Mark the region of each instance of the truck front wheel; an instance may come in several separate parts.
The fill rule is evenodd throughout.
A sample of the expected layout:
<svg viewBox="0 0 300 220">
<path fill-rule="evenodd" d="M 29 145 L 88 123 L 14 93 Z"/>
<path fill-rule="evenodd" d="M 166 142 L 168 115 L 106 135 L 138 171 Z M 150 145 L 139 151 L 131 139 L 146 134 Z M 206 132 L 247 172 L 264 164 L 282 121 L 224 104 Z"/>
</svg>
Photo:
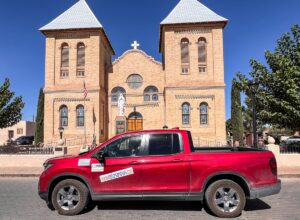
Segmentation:
<svg viewBox="0 0 300 220">
<path fill-rule="evenodd" d="M 223 218 L 234 218 L 240 215 L 245 206 L 246 201 L 245 194 L 242 188 L 236 183 L 230 180 L 219 180 L 212 183 L 207 189 L 205 193 L 205 200 L 208 207 L 216 216 Z"/>
<path fill-rule="evenodd" d="M 51 196 L 53 206 L 57 210 L 59 214 L 64 215 L 76 215 L 80 213 L 87 206 L 89 198 L 89 192 L 87 187 L 81 182 L 77 180 L 71 179 L 67 179 L 60 182 L 55 186 Z"/>
</svg>

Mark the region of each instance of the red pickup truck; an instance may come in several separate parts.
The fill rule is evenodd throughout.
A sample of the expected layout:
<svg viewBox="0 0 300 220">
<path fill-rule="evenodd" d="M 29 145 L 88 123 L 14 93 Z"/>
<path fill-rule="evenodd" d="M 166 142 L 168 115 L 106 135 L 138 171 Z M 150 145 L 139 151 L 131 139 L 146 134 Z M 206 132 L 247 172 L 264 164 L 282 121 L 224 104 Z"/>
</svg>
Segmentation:
<svg viewBox="0 0 300 220">
<path fill-rule="evenodd" d="M 274 155 L 269 151 L 253 149 L 224 147 L 220 148 L 194 148 L 190 131 L 172 129 L 170 130 L 155 130 L 126 133 L 115 137 L 102 144 L 94 150 L 75 156 L 66 156 L 47 160 L 44 164 L 45 169 L 39 180 L 39 196 L 47 202 L 49 208 L 56 209 L 61 215 L 75 215 L 84 210 L 90 200 L 96 201 L 117 200 L 176 200 L 204 202 L 213 213 L 220 217 L 235 217 L 240 215 L 245 206 L 246 198 L 253 199 L 280 193 L 281 183 L 277 176 L 277 165 Z"/>
</svg>

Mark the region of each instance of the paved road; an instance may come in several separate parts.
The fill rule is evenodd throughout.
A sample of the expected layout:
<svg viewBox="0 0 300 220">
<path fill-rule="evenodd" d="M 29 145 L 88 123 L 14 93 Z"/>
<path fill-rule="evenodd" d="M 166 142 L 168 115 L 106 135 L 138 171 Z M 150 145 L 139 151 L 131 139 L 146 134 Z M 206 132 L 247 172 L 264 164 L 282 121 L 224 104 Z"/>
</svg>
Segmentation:
<svg viewBox="0 0 300 220">
<path fill-rule="evenodd" d="M 50 211 L 42 200 L 37 196 L 37 178 L 0 178 L 0 220 L 13 219 L 20 219 L 24 220 L 39 219 L 73 219 L 77 220 L 81 219 L 88 220 L 96 219 L 99 220 L 103 219 L 108 220 L 128 220 L 132 219 L 137 220 L 166 220 L 164 219 L 177 220 L 183 219 L 186 220 L 200 220 L 219 219 L 210 215 L 196 202 L 113 202 L 97 203 L 95 207 L 85 213 L 78 216 L 72 217 L 59 216 L 55 211 Z M 246 208 L 242 215 L 238 219 L 248 220 L 252 219 L 259 220 L 270 220 L 279 219 L 300 220 L 300 179 L 283 179 L 283 188 L 280 194 L 258 200 L 248 201 Z"/>
</svg>

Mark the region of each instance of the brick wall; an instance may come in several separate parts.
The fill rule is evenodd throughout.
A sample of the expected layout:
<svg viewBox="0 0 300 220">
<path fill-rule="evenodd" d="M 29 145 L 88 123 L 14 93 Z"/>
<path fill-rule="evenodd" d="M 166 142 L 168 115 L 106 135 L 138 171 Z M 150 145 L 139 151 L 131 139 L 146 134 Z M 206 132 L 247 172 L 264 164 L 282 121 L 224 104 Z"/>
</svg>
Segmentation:
<svg viewBox="0 0 300 220">
<path fill-rule="evenodd" d="M 107 81 L 105 77 L 111 64 L 111 60 L 112 52 L 104 36 L 103 31 L 98 31 L 80 30 L 82 31 L 54 32 L 46 33 L 46 53 L 45 76 L 45 86 L 44 90 L 45 94 L 45 124 L 44 139 L 45 143 L 59 140 L 59 134 L 58 129 L 59 125 L 59 110 L 61 105 L 66 105 L 68 109 L 68 125 L 64 131 L 64 138 L 79 138 L 84 136 L 84 127 L 77 127 L 76 120 L 76 107 L 79 105 L 84 105 L 83 87 L 84 81 L 88 91 L 88 95 L 85 104 L 85 115 L 86 131 L 88 136 L 95 133 L 97 137 L 97 142 L 103 141 L 108 135 L 108 130 L 105 126 L 106 124 L 102 116 L 103 112 L 100 112 L 100 103 L 103 102 L 104 104 L 107 96 Z M 61 64 L 61 45 L 66 42 L 69 46 L 69 76 L 65 78 L 60 78 Z M 85 44 L 85 77 L 76 76 L 77 66 L 77 44 L 81 42 Z M 107 116 L 107 108 L 103 108 L 104 113 Z M 93 117 L 97 118 L 95 124 L 93 122 Z"/>
</svg>

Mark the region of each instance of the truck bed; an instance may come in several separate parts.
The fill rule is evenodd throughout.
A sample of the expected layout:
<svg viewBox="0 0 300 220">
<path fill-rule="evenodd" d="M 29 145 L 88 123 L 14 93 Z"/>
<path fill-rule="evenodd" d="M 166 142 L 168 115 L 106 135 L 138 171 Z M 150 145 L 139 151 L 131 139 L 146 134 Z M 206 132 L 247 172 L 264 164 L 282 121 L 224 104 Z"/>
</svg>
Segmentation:
<svg viewBox="0 0 300 220">
<path fill-rule="evenodd" d="M 266 150 L 253 148 L 239 147 L 195 147 L 193 151 L 194 152 L 199 152 L 197 153 L 206 152 L 255 152 L 264 151 Z"/>
</svg>

